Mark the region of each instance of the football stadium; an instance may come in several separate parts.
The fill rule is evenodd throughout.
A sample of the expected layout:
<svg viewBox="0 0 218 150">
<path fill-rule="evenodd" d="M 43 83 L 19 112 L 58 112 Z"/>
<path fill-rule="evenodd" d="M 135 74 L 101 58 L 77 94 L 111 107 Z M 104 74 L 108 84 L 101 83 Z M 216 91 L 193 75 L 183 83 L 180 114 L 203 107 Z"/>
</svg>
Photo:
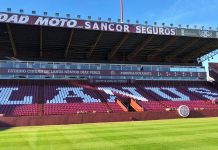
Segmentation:
<svg viewBox="0 0 218 150">
<path fill-rule="evenodd" d="M 73 19 L 69 14 L 61 18 L 57 12 L 56 17 L 48 16 L 47 12 L 42 15 L 37 15 L 35 11 L 28 15 L 22 10 L 18 13 L 13 13 L 9 7 L 6 12 L 0 12 L 0 139 L 0 150 L 17 149 L 94 149 L 108 150 L 117 149 L 194 149 L 213 150 L 218 149 L 218 94 L 218 63 L 209 63 L 209 75 L 215 80 L 212 82 L 207 80 L 207 72 L 199 58 L 218 49 L 218 31 L 210 29 L 198 28 L 166 26 L 153 25 L 125 22 L 121 10 L 121 19 L 114 23 L 109 17 L 107 21 L 102 21 L 100 17 L 94 21 L 89 15 L 88 19 L 82 19 L 80 15 Z"/>
</svg>

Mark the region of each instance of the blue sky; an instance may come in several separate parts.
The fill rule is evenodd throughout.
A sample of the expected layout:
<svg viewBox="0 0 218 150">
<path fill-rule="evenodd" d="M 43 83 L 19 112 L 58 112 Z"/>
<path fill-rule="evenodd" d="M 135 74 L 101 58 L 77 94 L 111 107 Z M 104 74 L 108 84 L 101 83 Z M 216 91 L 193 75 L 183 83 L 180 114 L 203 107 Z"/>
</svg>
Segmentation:
<svg viewBox="0 0 218 150">
<path fill-rule="evenodd" d="M 215 30 L 218 26 L 218 0 L 124 0 L 124 14 L 125 20 L 130 19 L 133 24 L 137 19 L 142 23 L 147 20 L 149 24 L 152 24 L 156 21 L 160 26 L 163 21 L 167 24 L 173 23 L 175 27 L 179 25 L 177 24 L 182 24 L 184 26 L 188 24 L 191 26 L 197 25 L 198 27 L 203 26 L 207 27 L 207 28 L 211 26 Z M 60 12 L 60 16 L 64 17 L 66 13 L 70 13 L 72 17 L 76 17 L 79 13 L 85 20 L 88 16 L 92 16 L 92 19 L 96 19 L 101 16 L 104 21 L 109 17 L 116 22 L 119 17 L 119 0 L 1 0 L 0 11 L 6 11 L 7 8 L 11 8 L 13 12 L 19 12 L 19 9 L 24 9 L 24 12 L 28 14 L 33 10 L 37 10 L 37 14 L 42 15 L 44 11 L 47 11 L 50 16 L 54 16 L 56 12 Z M 218 56 L 216 56 L 212 61 L 218 62 Z M 207 68 L 207 61 L 204 62 Z"/>
<path fill-rule="evenodd" d="M 168 24 L 172 23 L 176 25 L 181 24 L 185 25 L 187 24 L 192 25 L 196 24 L 200 26 L 203 25 L 208 27 L 211 26 L 215 28 L 218 26 L 218 22 L 216 20 L 217 16 L 218 4 L 218 0 L 149 0 L 124 0 L 124 11 L 125 19 L 130 19 L 133 23 L 136 20 L 140 20 L 142 24 L 146 20 L 152 24 L 156 20 L 160 25 L 163 21 Z M 63 17 L 67 13 L 71 13 L 73 17 L 80 13 L 84 19 L 85 18 L 90 15 L 93 19 L 97 19 L 99 16 L 105 19 L 109 17 L 116 21 L 119 17 L 119 0 L 1 0 L 0 10 L 4 11 L 8 8 L 12 8 L 12 12 L 18 12 L 20 8 L 24 9 L 26 13 L 31 13 L 32 10 L 36 10 L 38 14 L 42 14 L 46 10 L 50 15 L 54 15 L 58 11 Z"/>
</svg>

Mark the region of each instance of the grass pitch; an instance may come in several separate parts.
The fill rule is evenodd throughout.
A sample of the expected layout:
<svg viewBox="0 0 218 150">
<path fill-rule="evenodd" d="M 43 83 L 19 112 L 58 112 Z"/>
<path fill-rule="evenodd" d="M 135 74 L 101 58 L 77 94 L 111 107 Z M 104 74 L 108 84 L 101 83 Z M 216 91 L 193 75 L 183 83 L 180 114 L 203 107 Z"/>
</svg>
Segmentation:
<svg viewBox="0 0 218 150">
<path fill-rule="evenodd" d="M 189 149 L 198 150 L 218 150 L 218 118 L 204 118 L 200 119 L 189 119 L 167 120 L 153 121 L 133 122 L 111 123 L 85 124 L 79 125 L 50 126 L 36 127 L 20 127 L 0 130 L 0 150 L 72 150 L 151 150 L 174 150 L 181 149 L 185 150 Z"/>
</svg>

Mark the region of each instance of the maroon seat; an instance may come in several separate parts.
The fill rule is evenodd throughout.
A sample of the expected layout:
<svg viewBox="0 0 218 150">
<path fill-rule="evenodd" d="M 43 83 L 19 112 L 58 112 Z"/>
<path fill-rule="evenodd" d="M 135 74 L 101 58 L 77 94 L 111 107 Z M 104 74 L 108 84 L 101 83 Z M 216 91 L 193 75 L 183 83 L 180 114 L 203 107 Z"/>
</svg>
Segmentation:
<svg viewBox="0 0 218 150">
<path fill-rule="evenodd" d="M 67 114 L 84 113 L 106 113 L 108 110 L 106 106 L 102 103 L 70 103 L 66 104 L 48 104 L 44 105 L 44 114 L 47 115 L 60 115 Z"/>
<path fill-rule="evenodd" d="M 49 80 L 45 81 L 29 80 L 0 80 L 0 86 L 2 95 L 0 95 L 0 114 L 3 114 L 7 116 L 32 116 L 45 114 L 46 115 L 61 115 L 65 114 L 88 113 L 105 113 L 109 111 L 116 112 L 123 112 L 122 108 L 115 102 L 116 97 L 122 100 L 131 99 L 135 100 L 143 107 L 145 111 L 165 111 L 166 108 L 170 108 L 177 109 L 181 105 L 186 105 L 190 107 L 190 109 L 218 109 L 218 105 L 213 103 L 218 101 L 218 90 L 210 84 L 205 82 L 178 82 L 168 81 L 170 82 L 145 81 L 134 84 L 118 83 L 90 84 L 80 81 L 53 81 Z M 172 98 L 176 98 L 179 96 L 168 90 L 164 90 L 165 87 L 174 88 L 181 93 L 190 99 L 188 100 L 184 99 L 184 101 L 178 100 L 172 100 Z M 60 92 L 59 88 L 78 88 L 81 90 L 73 91 L 72 89 L 66 94 L 65 92 L 65 98 L 59 96 Z M 163 91 L 168 97 L 155 93 L 155 91 L 149 90 L 149 87 L 162 88 Z M 111 93 L 106 93 L 106 91 L 97 89 L 100 87 L 108 87 L 116 90 Z M 205 91 L 190 91 L 189 88 L 204 88 L 210 91 L 206 94 Z M 56 101 L 49 102 L 56 96 Z M 135 88 L 132 92 L 130 88 Z M 62 101 L 57 101 L 62 98 Z M 138 100 L 142 98 L 145 100 Z M 13 88 L 13 91 L 9 90 Z M 82 94 L 85 97 L 81 97 Z M 137 99 L 134 99 L 135 95 Z M 171 100 L 167 99 L 171 97 Z"/>
<path fill-rule="evenodd" d="M 124 112 L 122 108 L 116 103 L 112 102 L 108 102 L 110 103 L 107 103 L 109 107 L 110 107 L 113 112 Z"/>
</svg>

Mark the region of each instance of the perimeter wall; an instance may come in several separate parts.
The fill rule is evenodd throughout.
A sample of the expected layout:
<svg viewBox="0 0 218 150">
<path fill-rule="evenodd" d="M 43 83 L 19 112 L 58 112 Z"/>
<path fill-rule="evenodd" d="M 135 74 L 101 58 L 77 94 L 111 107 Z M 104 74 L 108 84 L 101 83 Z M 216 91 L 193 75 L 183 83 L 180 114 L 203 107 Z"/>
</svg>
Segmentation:
<svg viewBox="0 0 218 150">
<path fill-rule="evenodd" d="M 177 112 L 178 111 L 170 111 L 166 112 L 132 112 L 114 113 L 110 113 L 88 114 L 79 114 L 67 115 L 45 116 L 33 116 L 11 117 L 0 117 L 0 127 L 6 127 L 25 126 L 34 126 L 49 125 L 53 125 L 74 124 L 90 123 L 107 122 L 112 122 L 133 121 L 153 120 L 168 119 L 172 119 L 181 118 Z M 218 117 L 218 110 L 201 110 L 197 111 L 191 111 L 189 118 L 211 117 Z"/>
</svg>

